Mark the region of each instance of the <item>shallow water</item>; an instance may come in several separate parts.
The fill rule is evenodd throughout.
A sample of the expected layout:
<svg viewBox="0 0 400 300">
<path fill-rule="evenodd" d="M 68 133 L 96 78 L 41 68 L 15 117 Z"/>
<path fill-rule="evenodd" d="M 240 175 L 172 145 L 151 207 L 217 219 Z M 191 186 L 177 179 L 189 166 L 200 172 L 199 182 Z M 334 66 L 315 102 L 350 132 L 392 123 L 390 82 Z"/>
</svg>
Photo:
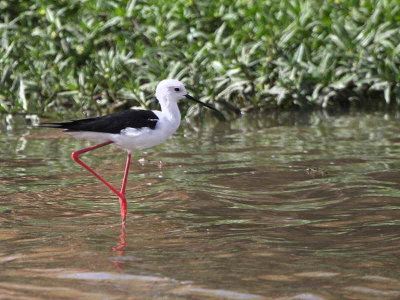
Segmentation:
<svg viewBox="0 0 400 300">
<path fill-rule="evenodd" d="M 184 124 L 177 134 L 163 145 L 137 154 L 133 162 L 127 190 L 129 210 L 126 232 L 120 229 L 118 201 L 105 187 L 70 159 L 70 153 L 91 143 L 70 138 L 50 129 L 34 129 L 21 117 L 1 116 L 0 159 L 0 298 L 11 299 L 327 299 L 400 299 L 400 116 L 393 113 L 332 115 L 314 112 L 310 114 L 275 113 L 246 117 L 234 121 Z M 84 161 L 119 186 L 124 165 L 125 154 L 117 148 L 107 147 L 84 156 Z"/>
</svg>

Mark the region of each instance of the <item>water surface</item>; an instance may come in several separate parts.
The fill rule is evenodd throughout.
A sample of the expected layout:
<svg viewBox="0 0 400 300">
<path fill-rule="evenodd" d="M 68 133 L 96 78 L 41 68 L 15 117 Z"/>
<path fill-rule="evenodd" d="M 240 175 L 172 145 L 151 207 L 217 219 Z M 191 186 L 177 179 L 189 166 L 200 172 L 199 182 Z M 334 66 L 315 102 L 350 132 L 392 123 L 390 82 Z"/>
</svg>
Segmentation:
<svg viewBox="0 0 400 300">
<path fill-rule="evenodd" d="M 61 135 L 57 130 L 32 128 L 23 116 L 2 116 L 0 146 L 0 296 L 12 299 L 193 299 L 400 299 L 400 293 L 400 116 L 393 113 L 331 115 L 315 112 L 310 114 L 274 113 L 245 117 L 229 122 L 186 122 L 175 136 L 162 145 L 136 154 L 131 169 L 127 191 L 129 210 L 126 231 L 120 230 L 118 200 L 99 182 L 71 160 L 70 153 L 91 143 Z M 84 161 L 119 187 L 124 166 L 125 152 L 113 147 L 107 147 L 84 156 Z"/>
</svg>

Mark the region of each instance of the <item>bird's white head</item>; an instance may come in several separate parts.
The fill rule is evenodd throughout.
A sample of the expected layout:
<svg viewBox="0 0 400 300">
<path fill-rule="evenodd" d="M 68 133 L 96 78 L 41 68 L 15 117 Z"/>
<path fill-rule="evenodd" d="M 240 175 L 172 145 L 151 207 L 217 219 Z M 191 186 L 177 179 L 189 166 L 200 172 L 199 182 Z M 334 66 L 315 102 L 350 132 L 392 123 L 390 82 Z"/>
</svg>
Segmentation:
<svg viewBox="0 0 400 300">
<path fill-rule="evenodd" d="M 165 79 L 160 82 L 157 86 L 156 91 L 156 97 L 160 103 L 165 102 L 169 102 L 176 103 L 181 99 L 186 98 L 184 97 L 188 94 L 184 85 L 179 81 L 175 79 Z"/>
<path fill-rule="evenodd" d="M 208 104 L 202 102 L 196 99 L 188 94 L 185 87 L 179 80 L 173 79 L 165 79 L 160 82 L 157 86 L 156 91 L 156 97 L 160 103 L 161 107 L 163 111 L 175 111 L 172 113 L 180 117 L 179 110 L 177 106 L 177 102 L 181 99 L 185 98 L 191 100 L 209 108 L 213 110 L 218 111 L 216 109 Z"/>
</svg>

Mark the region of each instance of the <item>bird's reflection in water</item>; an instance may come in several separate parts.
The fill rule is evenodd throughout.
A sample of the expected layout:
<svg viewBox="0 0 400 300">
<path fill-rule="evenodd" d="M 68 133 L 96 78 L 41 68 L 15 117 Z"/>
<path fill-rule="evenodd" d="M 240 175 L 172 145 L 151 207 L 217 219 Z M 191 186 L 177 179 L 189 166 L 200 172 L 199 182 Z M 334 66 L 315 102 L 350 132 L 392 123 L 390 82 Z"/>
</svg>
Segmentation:
<svg viewBox="0 0 400 300">
<path fill-rule="evenodd" d="M 112 250 L 116 252 L 118 252 L 117 253 L 119 257 L 123 256 L 125 252 L 126 242 L 126 227 L 123 223 L 120 228 L 120 233 L 118 237 L 119 238 L 119 242 L 116 247 L 113 247 Z M 115 260 L 111 262 L 117 269 L 121 271 L 123 270 L 123 266 L 122 265 L 121 260 Z"/>
</svg>

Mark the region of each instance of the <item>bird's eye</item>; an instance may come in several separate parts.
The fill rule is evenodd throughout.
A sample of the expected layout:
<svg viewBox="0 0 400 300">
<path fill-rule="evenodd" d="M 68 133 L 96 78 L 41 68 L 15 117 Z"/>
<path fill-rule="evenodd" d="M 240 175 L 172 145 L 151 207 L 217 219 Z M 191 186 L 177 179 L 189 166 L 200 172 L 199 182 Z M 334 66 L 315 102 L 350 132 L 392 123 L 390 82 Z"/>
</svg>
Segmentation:
<svg viewBox="0 0 400 300">
<path fill-rule="evenodd" d="M 175 91 L 178 92 L 180 91 L 180 88 L 174 88 Z"/>
</svg>

